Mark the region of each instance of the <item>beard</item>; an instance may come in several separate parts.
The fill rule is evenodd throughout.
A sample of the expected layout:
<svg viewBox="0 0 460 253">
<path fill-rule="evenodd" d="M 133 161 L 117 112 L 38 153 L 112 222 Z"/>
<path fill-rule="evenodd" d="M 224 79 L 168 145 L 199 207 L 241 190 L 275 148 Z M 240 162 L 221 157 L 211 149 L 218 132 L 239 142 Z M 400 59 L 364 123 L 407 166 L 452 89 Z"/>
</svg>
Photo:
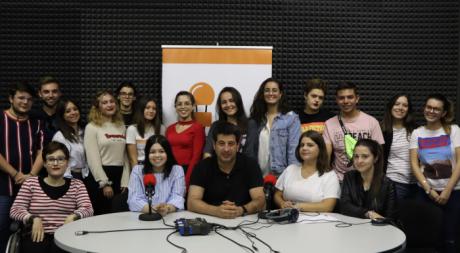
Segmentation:
<svg viewBox="0 0 460 253">
<path fill-rule="evenodd" d="M 44 100 L 43 101 L 43 105 L 46 107 L 50 108 L 54 108 L 57 104 L 57 102 L 60 100 L 57 100 L 53 103 L 55 104 L 51 104 Z"/>
</svg>

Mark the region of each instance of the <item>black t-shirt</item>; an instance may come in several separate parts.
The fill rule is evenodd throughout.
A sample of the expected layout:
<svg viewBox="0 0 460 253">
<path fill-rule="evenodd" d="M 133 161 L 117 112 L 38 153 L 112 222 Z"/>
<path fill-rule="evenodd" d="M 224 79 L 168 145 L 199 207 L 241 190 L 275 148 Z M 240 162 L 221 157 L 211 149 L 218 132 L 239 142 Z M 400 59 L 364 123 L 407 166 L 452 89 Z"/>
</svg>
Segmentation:
<svg viewBox="0 0 460 253">
<path fill-rule="evenodd" d="M 60 198 L 66 194 L 70 187 L 70 184 L 71 180 L 67 178 L 65 178 L 65 184 L 61 186 L 51 186 L 44 182 L 44 177 L 39 177 L 39 182 L 40 186 L 44 192 L 47 196 L 54 200 L 56 200 Z"/>
<path fill-rule="evenodd" d="M 133 124 L 133 112 L 132 112 L 128 114 L 122 114 L 125 126 L 128 127 L 128 126 Z"/>
<path fill-rule="evenodd" d="M 331 118 L 335 116 L 334 114 L 326 110 L 320 109 L 319 113 L 313 114 L 307 114 L 303 111 L 299 112 L 299 117 L 301 124 L 301 129 L 302 133 L 307 131 L 309 130 L 313 130 L 318 132 L 322 134 L 324 130 L 325 124 L 326 121 Z"/>
<path fill-rule="evenodd" d="M 239 206 L 249 203 L 251 199 L 249 192 L 250 189 L 263 186 L 263 181 L 261 171 L 256 161 L 242 154 L 237 154 L 235 165 L 229 175 L 221 171 L 218 166 L 217 159 L 215 156 L 205 159 L 199 162 L 194 169 L 191 178 L 190 184 L 199 186 L 204 188 L 203 201 L 212 205 L 219 205 L 226 200 L 234 202 Z"/>
<path fill-rule="evenodd" d="M 44 133 L 44 142 L 43 146 L 46 146 L 52 139 L 55 133 L 57 132 L 58 128 L 56 120 L 56 114 L 50 115 L 49 115 L 43 110 L 43 106 L 39 108 L 31 111 L 30 116 L 31 119 L 34 119 L 41 120 L 43 124 L 42 128 Z"/>
</svg>

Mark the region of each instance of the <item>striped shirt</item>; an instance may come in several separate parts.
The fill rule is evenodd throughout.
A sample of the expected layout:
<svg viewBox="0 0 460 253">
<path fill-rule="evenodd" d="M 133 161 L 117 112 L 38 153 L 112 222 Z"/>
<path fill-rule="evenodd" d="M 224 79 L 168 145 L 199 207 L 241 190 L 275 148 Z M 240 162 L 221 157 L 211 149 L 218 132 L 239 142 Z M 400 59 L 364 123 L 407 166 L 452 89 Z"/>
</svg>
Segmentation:
<svg viewBox="0 0 460 253">
<path fill-rule="evenodd" d="M 20 172 L 27 174 L 30 172 L 38 151 L 43 148 L 44 136 L 41 125 L 41 121 L 32 119 L 22 120 L 18 120 L 6 111 L 0 114 L 0 153 L 10 165 Z M 0 171 L 0 196 L 12 196 L 18 192 L 20 186 L 14 184 L 14 181 L 6 172 Z"/>
<path fill-rule="evenodd" d="M 184 209 L 185 182 L 183 168 L 178 165 L 174 165 L 168 177 L 164 179 L 164 173 L 154 173 L 156 179 L 155 192 L 152 201 L 152 205 L 154 206 L 161 203 L 165 203 L 173 205 L 178 209 Z M 133 169 L 130 178 L 128 188 L 128 204 L 130 210 L 138 212 L 142 210 L 144 206 L 148 204 L 143 181 L 143 165 L 136 165 Z"/>
<path fill-rule="evenodd" d="M 39 178 L 37 177 L 29 177 L 23 184 L 10 210 L 10 216 L 12 219 L 26 223 L 30 216 L 33 215 L 40 217 L 42 222 L 45 233 L 54 233 L 56 229 L 63 225 L 66 218 L 71 214 L 76 214 L 82 218 L 88 217 L 93 215 L 93 209 L 84 184 L 80 180 L 74 179 L 70 179 L 70 185 L 66 193 L 58 199 L 53 199 L 48 196 L 40 185 Z"/>
<path fill-rule="evenodd" d="M 395 182 L 407 184 L 411 184 L 416 183 L 416 180 L 412 173 L 410 162 L 409 152 L 409 148 L 410 134 L 408 140 L 406 128 L 402 128 L 398 129 L 393 128 L 393 138 L 390 151 L 389 153 L 387 169 L 387 177 Z"/>
</svg>

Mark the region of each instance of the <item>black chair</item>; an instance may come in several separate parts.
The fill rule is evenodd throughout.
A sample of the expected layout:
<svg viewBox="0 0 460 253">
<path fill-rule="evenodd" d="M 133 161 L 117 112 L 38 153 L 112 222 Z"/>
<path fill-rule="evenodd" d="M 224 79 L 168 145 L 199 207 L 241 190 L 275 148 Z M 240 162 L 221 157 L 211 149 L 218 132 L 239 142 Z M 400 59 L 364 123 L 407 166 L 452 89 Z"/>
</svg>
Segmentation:
<svg viewBox="0 0 460 253">
<path fill-rule="evenodd" d="M 443 213 L 441 209 L 433 205 L 424 202 L 413 200 L 404 200 L 399 203 L 399 221 L 402 229 L 406 236 L 406 252 L 412 253 L 419 252 L 437 252 L 436 248 L 439 246 L 442 226 Z"/>
</svg>

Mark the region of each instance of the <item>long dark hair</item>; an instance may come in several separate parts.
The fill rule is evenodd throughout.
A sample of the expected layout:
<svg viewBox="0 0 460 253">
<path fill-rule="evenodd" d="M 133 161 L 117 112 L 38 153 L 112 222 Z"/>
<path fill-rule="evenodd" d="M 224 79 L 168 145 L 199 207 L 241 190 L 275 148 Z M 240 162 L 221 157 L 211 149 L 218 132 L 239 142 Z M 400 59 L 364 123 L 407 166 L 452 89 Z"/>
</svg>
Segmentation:
<svg viewBox="0 0 460 253">
<path fill-rule="evenodd" d="M 356 147 L 361 146 L 368 148 L 370 152 L 373 156 L 375 160 L 374 165 L 374 169 L 373 176 L 370 188 L 370 193 L 371 199 L 375 199 L 378 195 L 380 191 L 382 183 L 384 177 L 383 168 L 384 164 L 383 157 L 383 151 L 382 147 L 379 143 L 374 140 L 370 139 L 360 139 L 356 144 L 355 149 L 356 151 Z"/>
<path fill-rule="evenodd" d="M 219 119 L 217 120 L 222 121 L 226 121 L 228 120 L 228 116 L 223 111 L 221 107 L 221 95 L 225 92 L 226 92 L 230 93 L 235 104 L 237 108 L 236 116 L 237 124 L 243 134 L 247 132 L 248 119 L 245 112 L 244 107 L 244 106 L 241 95 L 238 90 L 237 90 L 233 87 L 224 87 L 220 92 L 217 98 L 216 105 L 216 114 L 217 112 Z"/>
<path fill-rule="evenodd" d="M 172 150 L 170 144 L 167 139 L 164 136 L 157 134 L 148 138 L 144 151 L 145 155 L 144 159 L 144 163 L 143 174 L 153 173 L 153 166 L 150 161 L 149 159 L 149 155 L 151 147 L 156 143 L 158 143 L 164 150 L 166 154 L 167 158 L 164 168 L 163 172 L 164 174 L 164 178 L 167 178 L 171 172 L 173 166 L 177 164 L 177 162 L 172 152 Z"/>
<path fill-rule="evenodd" d="M 282 114 L 286 114 L 289 110 L 288 103 L 286 97 L 286 93 L 284 87 L 280 82 L 273 78 L 268 78 L 263 81 L 259 88 L 254 97 L 253 103 L 250 110 L 250 117 L 256 121 L 259 124 L 266 121 L 266 117 L 267 107 L 264 97 L 264 91 L 265 87 L 268 82 L 273 82 L 277 83 L 281 94 L 282 94 L 280 101 L 278 103 L 278 111 L 282 113 Z"/>
<path fill-rule="evenodd" d="M 303 161 L 300 155 L 300 151 L 302 139 L 305 138 L 309 138 L 318 145 L 319 153 L 316 162 L 316 168 L 318 172 L 319 176 L 321 176 L 326 172 L 330 171 L 330 167 L 329 165 L 327 152 L 326 145 L 322 136 L 322 135 L 315 131 L 311 130 L 305 132 L 300 136 L 298 144 L 295 151 L 295 155 L 298 161 L 302 163 Z"/>
<path fill-rule="evenodd" d="M 438 93 L 434 94 L 429 94 L 425 100 L 425 107 L 429 99 L 434 99 L 442 102 L 443 104 L 443 112 L 441 113 L 447 113 L 443 116 L 442 116 L 440 120 L 443 128 L 447 134 L 450 134 L 451 130 L 451 123 L 453 122 L 454 116 L 454 109 L 453 105 L 450 100 L 447 99 L 444 95 Z"/>
<path fill-rule="evenodd" d="M 153 98 L 146 98 L 142 97 L 139 101 L 137 105 L 137 109 L 134 114 L 133 119 L 134 123 L 137 125 L 137 129 L 139 134 L 144 139 L 146 123 L 150 123 L 153 126 L 155 134 L 160 134 L 161 124 L 161 118 L 157 103 L 156 102 Z M 146 107 L 149 102 L 154 102 L 157 107 L 156 108 L 156 113 L 154 119 L 150 121 L 146 120 L 144 116 L 144 112 Z"/>
<path fill-rule="evenodd" d="M 74 104 L 77 108 L 80 114 L 80 116 L 79 120 L 77 124 L 81 129 L 81 110 L 79 105 L 75 100 L 67 98 L 62 98 L 58 103 L 56 109 L 56 122 L 58 127 L 58 131 L 59 129 L 63 135 L 65 139 L 69 140 L 70 142 L 77 143 L 79 140 L 79 133 L 74 130 L 76 129 L 72 128 L 65 120 L 64 117 L 65 111 L 66 113 L 66 108 L 70 102 L 71 103 Z"/>
<path fill-rule="evenodd" d="M 407 134 L 407 138 L 417 126 L 415 120 L 412 104 L 410 96 L 404 93 L 398 93 L 390 98 L 388 102 L 385 107 L 384 115 L 383 119 L 381 123 L 382 132 L 393 133 L 393 121 L 394 119 L 392 115 L 392 109 L 396 102 L 400 97 L 406 97 L 408 102 L 408 110 L 406 115 L 402 121 L 403 126 L 406 130 Z"/>
</svg>

